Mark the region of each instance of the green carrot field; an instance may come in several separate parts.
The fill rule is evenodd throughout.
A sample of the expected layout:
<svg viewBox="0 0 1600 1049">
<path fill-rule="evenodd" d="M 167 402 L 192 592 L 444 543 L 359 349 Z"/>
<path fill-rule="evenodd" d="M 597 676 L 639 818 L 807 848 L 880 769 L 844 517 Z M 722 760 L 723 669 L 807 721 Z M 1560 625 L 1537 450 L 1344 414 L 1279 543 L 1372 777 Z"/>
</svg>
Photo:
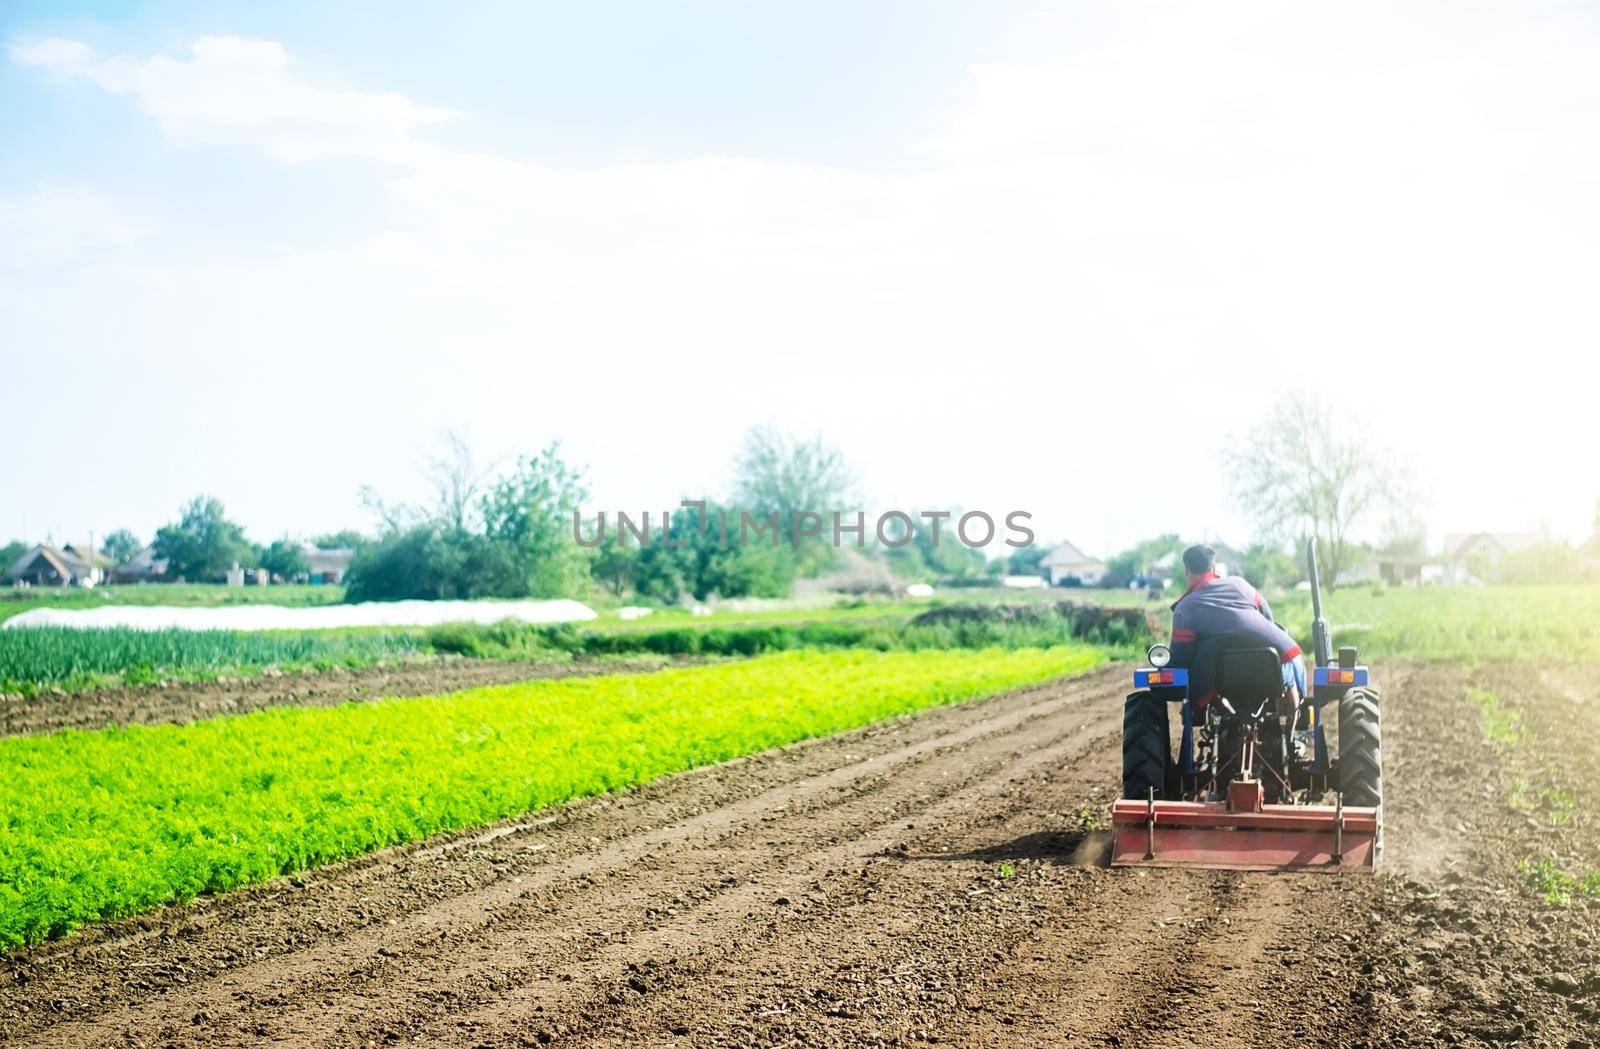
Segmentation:
<svg viewBox="0 0 1600 1049">
<path fill-rule="evenodd" d="M 1107 658 L 1086 645 L 1044 649 L 893 652 L 790 652 L 709 667 L 482 688 L 444 696 L 319 708 L 283 708 L 177 726 L 138 727 L 0 739 L 0 949 L 64 935 L 85 923 L 124 916 L 438 833 L 478 825 L 578 797 L 629 788 L 659 776 L 913 712 L 1088 670 Z"/>
</svg>

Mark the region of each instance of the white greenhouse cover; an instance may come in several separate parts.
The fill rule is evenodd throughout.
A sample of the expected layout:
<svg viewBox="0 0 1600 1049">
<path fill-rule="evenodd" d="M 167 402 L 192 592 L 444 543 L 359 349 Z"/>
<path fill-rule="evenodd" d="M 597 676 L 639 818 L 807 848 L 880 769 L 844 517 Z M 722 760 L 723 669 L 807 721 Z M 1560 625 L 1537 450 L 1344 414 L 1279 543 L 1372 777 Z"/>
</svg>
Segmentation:
<svg viewBox="0 0 1600 1049">
<path fill-rule="evenodd" d="M 593 608 L 572 599 L 509 601 L 405 601 L 294 607 L 261 604 L 207 607 L 112 605 L 88 609 L 36 608 L 11 617 L 0 624 L 5 628 L 52 626 L 84 628 L 128 627 L 138 629 L 235 630 L 306 630 L 375 626 L 428 626 L 451 622 L 495 623 L 508 618 L 536 624 L 587 621 L 598 617 Z"/>
</svg>

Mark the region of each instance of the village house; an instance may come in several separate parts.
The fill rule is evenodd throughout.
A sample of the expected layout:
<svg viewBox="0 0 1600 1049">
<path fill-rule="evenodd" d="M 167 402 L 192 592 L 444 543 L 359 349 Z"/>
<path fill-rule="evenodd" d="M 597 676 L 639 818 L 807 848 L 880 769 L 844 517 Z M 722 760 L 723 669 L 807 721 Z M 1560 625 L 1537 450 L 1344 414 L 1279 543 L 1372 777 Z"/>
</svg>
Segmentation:
<svg viewBox="0 0 1600 1049">
<path fill-rule="evenodd" d="M 46 543 L 34 546 L 8 568 L 5 578 L 7 583 L 14 586 L 94 586 L 105 580 L 106 572 L 113 564 L 111 560 L 87 547 L 70 544 L 59 547 Z"/>
<path fill-rule="evenodd" d="M 1052 549 L 1040 563 L 1050 586 L 1081 586 L 1092 587 L 1102 585 L 1108 570 L 1107 565 L 1084 554 L 1070 542 L 1063 542 Z"/>
<path fill-rule="evenodd" d="M 157 557 L 153 545 L 147 545 L 125 564 L 116 566 L 110 570 L 110 581 L 118 584 L 160 581 L 165 576 L 167 569 L 167 562 Z"/>
<path fill-rule="evenodd" d="M 302 551 L 309 566 L 309 580 L 312 584 L 335 585 L 342 582 L 354 557 L 354 550 L 349 548 L 339 548 L 323 549 L 307 543 L 302 545 Z"/>
</svg>

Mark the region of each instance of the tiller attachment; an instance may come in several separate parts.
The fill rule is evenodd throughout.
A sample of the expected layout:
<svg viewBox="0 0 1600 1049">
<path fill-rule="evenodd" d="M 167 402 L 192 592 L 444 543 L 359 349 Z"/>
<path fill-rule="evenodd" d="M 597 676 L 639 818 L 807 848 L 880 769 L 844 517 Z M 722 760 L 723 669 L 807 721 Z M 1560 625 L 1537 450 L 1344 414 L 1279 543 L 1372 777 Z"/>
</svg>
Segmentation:
<svg viewBox="0 0 1600 1049">
<path fill-rule="evenodd" d="M 1148 799 L 1117 800 L 1113 810 L 1114 837 L 1111 862 L 1115 866 L 1158 866 L 1260 871 L 1298 870 L 1335 871 L 1372 868 L 1379 825 L 1377 808 L 1318 805 L 1263 804 L 1264 791 L 1259 780 L 1235 780 L 1228 785 L 1226 802 L 1190 802 Z"/>
</svg>

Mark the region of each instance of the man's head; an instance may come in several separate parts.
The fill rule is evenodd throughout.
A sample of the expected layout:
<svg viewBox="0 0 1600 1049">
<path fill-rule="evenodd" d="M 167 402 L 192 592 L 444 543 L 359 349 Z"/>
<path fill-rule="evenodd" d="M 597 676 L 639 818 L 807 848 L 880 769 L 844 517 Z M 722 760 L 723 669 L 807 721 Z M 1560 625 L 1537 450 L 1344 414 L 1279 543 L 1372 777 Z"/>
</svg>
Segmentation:
<svg viewBox="0 0 1600 1049">
<path fill-rule="evenodd" d="M 1187 578 L 1191 584 L 1198 578 L 1215 571 L 1215 551 L 1210 545 L 1198 544 L 1189 547 L 1184 551 L 1182 557 Z"/>
</svg>

